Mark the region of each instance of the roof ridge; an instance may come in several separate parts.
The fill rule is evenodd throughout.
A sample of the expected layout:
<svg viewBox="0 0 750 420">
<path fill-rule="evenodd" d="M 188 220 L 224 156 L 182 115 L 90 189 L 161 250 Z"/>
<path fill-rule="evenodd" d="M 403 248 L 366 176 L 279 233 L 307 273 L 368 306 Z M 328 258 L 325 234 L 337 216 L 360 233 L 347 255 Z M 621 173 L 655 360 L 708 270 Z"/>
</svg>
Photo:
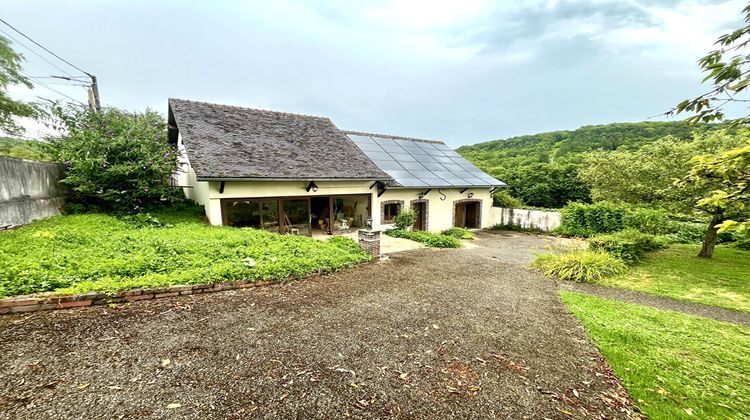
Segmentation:
<svg viewBox="0 0 750 420">
<path fill-rule="evenodd" d="M 211 106 L 228 108 L 232 108 L 267 113 L 285 115 L 292 116 L 313 118 L 322 119 L 326 120 L 331 121 L 329 117 L 305 114 L 271 110 L 262 108 L 253 108 L 245 106 L 222 104 L 203 101 L 199 101 L 177 98 L 168 98 L 168 102 L 175 101 L 179 101 L 198 104 L 203 104 Z"/>
<path fill-rule="evenodd" d="M 445 142 L 440 140 L 435 140 L 419 138 L 412 137 L 391 135 L 357 131 L 349 130 L 340 130 L 345 134 L 369 136 L 384 138 L 405 140 L 423 142 L 428 143 L 441 144 L 445 144 Z"/>
</svg>

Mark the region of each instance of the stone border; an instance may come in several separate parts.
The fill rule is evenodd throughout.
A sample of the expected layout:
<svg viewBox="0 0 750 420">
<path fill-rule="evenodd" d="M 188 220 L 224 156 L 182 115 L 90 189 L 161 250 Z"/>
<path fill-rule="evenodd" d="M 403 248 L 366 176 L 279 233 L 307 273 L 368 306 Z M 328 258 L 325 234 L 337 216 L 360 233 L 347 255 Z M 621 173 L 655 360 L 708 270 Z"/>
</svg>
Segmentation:
<svg viewBox="0 0 750 420">
<path fill-rule="evenodd" d="M 63 309 L 120 303 L 126 303 L 144 300 L 156 299 L 245 288 L 268 286 L 274 282 L 267 281 L 259 282 L 245 281 L 235 281 L 231 282 L 191 285 L 178 285 L 156 288 L 136 289 L 119 292 L 112 295 L 104 293 L 94 292 L 75 295 L 42 295 L 38 296 L 28 295 L 17 296 L 0 300 L 0 314 L 9 314 Z"/>
<path fill-rule="evenodd" d="M 402 200 L 385 200 L 380 202 L 381 206 L 381 224 L 393 224 L 392 220 L 390 221 L 386 221 L 385 218 L 385 205 L 390 204 L 398 204 L 399 206 L 399 212 L 404 209 L 404 201 Z"/>
</svg>

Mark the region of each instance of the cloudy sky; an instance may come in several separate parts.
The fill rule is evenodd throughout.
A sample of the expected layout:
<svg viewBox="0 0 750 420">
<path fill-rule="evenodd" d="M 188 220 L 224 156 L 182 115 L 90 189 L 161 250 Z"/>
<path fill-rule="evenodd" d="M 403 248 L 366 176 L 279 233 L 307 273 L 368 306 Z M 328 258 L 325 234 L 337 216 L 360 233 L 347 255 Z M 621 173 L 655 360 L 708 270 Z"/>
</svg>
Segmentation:
<svg viewBox="0 0 750 420">
<path fill-rule="evenodd" d="M 26 0 L 3 4 L 1 17 L 59 55 L 99 78 L 103 104 L 135 110 L 150 107 L 165 113 L 168 96 L 331 117 L 338 128 L 441 139 L 454 146 L 510 136 L 610 122 L 641 121 L 663 112 L 681 100 L 704 91 L 696 60 L 711 49 L 716 37 L 739 24 L 743 0 L 660 0 L 438 1 L 209 1 L 102 1 Z M 36 78 L 62 74 L 59 70 L 19 44 L 14 46 L 26 56 L 25 73 Z M 82 87 L 59 85 L 55 79 L 38 79 L 52 88 L 84 102 L 87 95 Z M 60 98 L 59 94 L 39 85 L 32 93 L 18 87 L 11 92 L 18 97 Z M 1 24 L 0 29 L 29 47 L 33 45 Z M 80 73 L 35 50 L 74 76 Z"/>
</svg>

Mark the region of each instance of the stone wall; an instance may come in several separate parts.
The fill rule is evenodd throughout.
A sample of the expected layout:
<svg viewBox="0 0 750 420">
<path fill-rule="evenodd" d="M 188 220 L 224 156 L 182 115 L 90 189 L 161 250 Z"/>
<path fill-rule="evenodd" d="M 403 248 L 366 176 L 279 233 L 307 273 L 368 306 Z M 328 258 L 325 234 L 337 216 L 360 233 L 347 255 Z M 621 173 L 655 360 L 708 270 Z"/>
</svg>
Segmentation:
<svg viewBox="0 0 750 420">
<path fill-rule="evenodd" d="M 65 189 L 57 182 L 63 177 L 63 168 L 59 164 L 44 162 L 37 162 L 14 158 L 0 157 L 0 228 L 22 225 L 29 223 L 34 220 L 59 215 L 64 202 Z"/>
<path fill-rule="evenodd" d="M 526 229 L 533 229 L 548 232 L 561 225 L 561 215 L 559 212 L 509 208 L 491 207 L 491 225 L 506 225 L 515 226 Z"/>
</svg>

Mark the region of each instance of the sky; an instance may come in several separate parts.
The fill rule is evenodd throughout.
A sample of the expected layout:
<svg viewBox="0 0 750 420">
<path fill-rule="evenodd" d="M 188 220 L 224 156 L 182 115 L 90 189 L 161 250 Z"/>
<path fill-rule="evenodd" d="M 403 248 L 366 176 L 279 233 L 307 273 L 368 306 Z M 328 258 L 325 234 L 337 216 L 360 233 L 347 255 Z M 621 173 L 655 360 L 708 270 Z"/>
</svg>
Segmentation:
<svg viewBox="0 0 750 420">
<path fill-rule="evenodd" d="M 706 91 L 696 60 L 711 50 L 717 37 L 741 24 L 740 13 L 746 2 L 738 0 L 562 0 L 486 1 L 482 0 L 350 1 L 184 1 L 174 0 L 112 1 L 18 0 L 4 3 L 0 17 L 41 44 L 82 69 L 98 77 L 103 105 L 135 110 L 150 108 L 166 114 L 168 97 L 172 97 L 329 117 L 341 129 L 444 140 L 453 147 L 500 138 L 604 123 L 642 121 L 665 112 L 680 101 Z M 45 54 L 1 23 L 0 29 L 22 43 L 13 46 L 25 55 L 24 73 L 77 100 L 86 101 L 85 88 L 57 79 L 42 79 L 65 71 L 75 76 L 81 73 Z M 9 91 L 16 98 L 68 99 L 40 85 L 32 90 L 13 86 Z M 39 125 L 28 124 L 27 136 L 41 135 Z M 61 68 L 57 69 L 36 55 L 34 51 Z"/>
</svg>

